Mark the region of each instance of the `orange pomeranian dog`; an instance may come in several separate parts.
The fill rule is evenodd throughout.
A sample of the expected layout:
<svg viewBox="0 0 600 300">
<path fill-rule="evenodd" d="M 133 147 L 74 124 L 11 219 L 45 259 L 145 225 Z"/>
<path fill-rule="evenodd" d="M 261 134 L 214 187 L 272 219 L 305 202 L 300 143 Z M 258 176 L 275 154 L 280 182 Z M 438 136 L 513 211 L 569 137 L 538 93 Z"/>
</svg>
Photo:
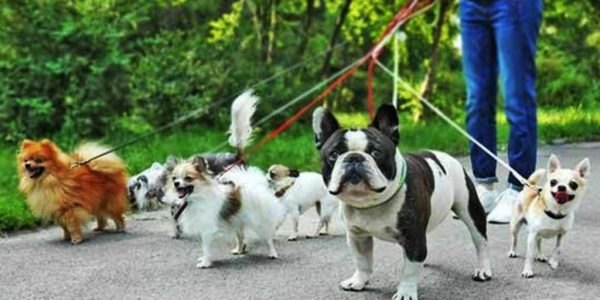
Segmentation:
<svg viewBox="0 0 600 300">
<path fill-rule="evenodd" d="M 73 166 L 77 162 L 85 160 L 104 152 L 108 149 L 93 143 L 88 143 L 81 146 L 71 155 L 64 153 L 52 142 L 46 139 L 39 142 L 24 140 L 21 145 L 21 150 L 17 157 L 17 162 L 20 179 L 20 190 L 26 195 L 28 205 L 35 215 L 45 221 L 57 221 L 63 229 L 65 240 L 69 240 L 75 245 L 82 241 L 81 225 L 93 216 L 97 221 L 96 232 L 105 229 L 107 218 L 114 219 L 117 231 L 125 231 L 124 214 L 128 208 L 127 199 L 127 177 L 124 165 L 120 158 L 113 154 L 106 155 L 80 166 Z"/>
</svg>

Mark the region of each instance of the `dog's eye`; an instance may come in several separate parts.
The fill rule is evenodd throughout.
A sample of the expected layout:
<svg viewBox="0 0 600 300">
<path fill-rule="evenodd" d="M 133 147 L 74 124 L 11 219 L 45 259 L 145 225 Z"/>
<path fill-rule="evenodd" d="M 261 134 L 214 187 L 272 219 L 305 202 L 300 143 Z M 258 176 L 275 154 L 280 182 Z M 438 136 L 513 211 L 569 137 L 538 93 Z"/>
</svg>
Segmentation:
<svg viewBox="0 0 600 300">
<path fill-rule="evenodd" d="M 185 176 L 184 179 L 186 182 L 190 182 L 194 180 L 193 179 L 191 176 Z"/>
<path fill-rule="evenodd" d="M 336 161 L 339 156 L 339 153 L 336 151 L 331 151 L 333 152 L 329 153 L 328 159 L 331 161 Z"/>
<path fill-rule="evenodd" d="M 36 164 L 40 164 L 44 161 L 40 158 L 35 158 L 34 161 Z"/>
<path fill-rule="evenodd" d="M 576 182 L 572 181 L 569 183 L 569 187 L 574 191 L 578 188 L 578 184 Z"/>
<path fill-rule="evenodd" d="M 558 181 L 554 179 L 553 178 L 550 182 L 550 185 L 553 187 L 557 185 Z"/>
<path fill-rule="evenodd" d="M 381 157 L 382 156 L 382 152 L 379 150 L 376 149 L 371 152 L 371 156 L 376 159 Z"/>
<path fill-rule="evenodd" d="M 170 179 L 172 179 L 172 181 L 176 181 L 176 177 L 174 176 Z"/>
</svg>

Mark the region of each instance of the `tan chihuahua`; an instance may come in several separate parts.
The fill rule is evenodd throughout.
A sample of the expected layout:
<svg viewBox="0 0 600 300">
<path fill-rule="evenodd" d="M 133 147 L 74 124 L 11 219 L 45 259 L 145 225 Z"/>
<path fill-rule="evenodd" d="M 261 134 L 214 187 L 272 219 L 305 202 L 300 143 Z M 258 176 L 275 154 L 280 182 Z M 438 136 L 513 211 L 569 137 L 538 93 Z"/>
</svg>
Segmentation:
<svg viewBox="0 0 600 300">
<path fill-rule="evenodd" d="M 590 160 L 586 158 L 579 162 L 573 170 L 561 168 L 558 158 L 553 153 L 549 159 L 547 168 L 548 172 L 548 179 L 540 192 L 526 187 L 521 194 L 521 198 L 515 205 L 510 223 L 511 235 L 511 247 L 508 255 L 512 258 L 517 257 L 515 250 L 517 242 L 517 237 L 520 227 L 526 223 L 529 231 L 527 242 L 527 251 L 525 263 L 521 276 L 525 278 L 532 278 L 534 274 L 532 268 L 534 259 L 541 262 L 548 262 L 552 269 L 556 269 L 558 265 L 558 258 L 563 237 L 572 228 L 574 221 L 574 213 L 580 203 L 586 187 L 586 181 L 590 174 Z M 541 250 L 542 239 L 547 239 L 556 237 L 556 246 L 549 260 L 543 254 Z M 546 170 L 540 169 L 533 173 L 527 181 L 534 185 L 538 185 L 542 177 L 546 174 Z"/>
</svg>

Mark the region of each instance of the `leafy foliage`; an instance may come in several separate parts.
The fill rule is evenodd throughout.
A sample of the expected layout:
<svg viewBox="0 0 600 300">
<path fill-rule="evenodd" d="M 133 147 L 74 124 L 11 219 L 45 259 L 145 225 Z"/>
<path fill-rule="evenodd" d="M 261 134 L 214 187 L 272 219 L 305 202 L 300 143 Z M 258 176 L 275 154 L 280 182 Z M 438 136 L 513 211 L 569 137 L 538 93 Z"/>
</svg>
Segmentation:
<svg viewBox="0 0 600 300">
<path fill-rule="evenodd" d="M 364 54 L 404 0 L 353 1 L 349 0 L 224 0 L 198 1 L 176 0 L 134 1 L 98 0 L 24 0 L 20 1 L 0 0 L 0 138 L 6 142 L 14 142 L 25 137 L 55 136 L 71 144 L 82 138 L 98 138 L 114 131 L 131 136 L 157 127 L 212 102 L 230 98 L 245 88 L 307 58 L 316 57 L 303 67 L 256 88 L 263 99 L 259 114 L 265 115 L 321 80 L 323 75 L 337 70 Z M 594 0 L 576 1 L 546 1 L 544 22 L 539 42 L 538 69 L 538 94 L 540 107 L 597 107 L 600 90 L 600 32 L 600 9 Z M 457 4 L 451 3 L 439 42 L 439 58 L 435 83 L 430 94 L 434 102 L 456 117 L 462 116 L 465 92 L 458 39 Z M 416 87 L 423 88 L 428 68 L 432 66 L 431 47 L 436 42 L 433 35 L 440 10 L 435 8 L 410 21 L 405 29 L 408 39 L 400 45 L 400 75 Z M 327 99 L 328 105 L 336 110 L 363 112 L 366 95 L 365 69 Z M 375 84 L 377 102 L 389 101 L 393 86 L 387 76 L 378 71 Z M 227 104 L 195 121 L 210 124 L 227 122 Z M 404 110 L 417 117 L 424 113 L 424 108 L 409 94 L 401 93 Z M 317 56 L 335 43 L 347 43 L 334 49 L 329 72 L 324 72 L 324 56 Z M 338 39 L 332 41 L 332 35 L 346 3 L 350 5 Z M 391 65 L 391 56 L 388 50 L 381 58 Z"/>
</svg>

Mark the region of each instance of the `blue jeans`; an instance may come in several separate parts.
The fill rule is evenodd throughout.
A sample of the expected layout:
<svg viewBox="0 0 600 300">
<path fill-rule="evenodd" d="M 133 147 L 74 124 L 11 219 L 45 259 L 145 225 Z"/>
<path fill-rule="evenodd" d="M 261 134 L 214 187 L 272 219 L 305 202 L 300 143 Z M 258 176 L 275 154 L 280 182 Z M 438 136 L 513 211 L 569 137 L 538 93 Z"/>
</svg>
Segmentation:
<svg viewBox="0 0 600 300">
<path fill-rule="evenodd" d="M 510 133 L 508 147 L 508 155 L 509 165 L 526 178 L 535 170 L 537 146 L 537 126 L 535 80 L 536 76 L 535 63 L 536 43 L 542 17 L 542 0 L 460 0 L 460 21 L 464 70 L 467 88 L 467 131 L 476 139 L 496 154 L 496 107 L 498 80 L 499 72 L 504 92 L 504 108 L 506 117 L 510 125 Z M 470 153 L 475 178 L 480 183 L 496 183 L 496 161 L 471 142 Z M 523 185 L 510 173 L 508 180 L 510 188 L 521 190 Z"/>
</svg>

